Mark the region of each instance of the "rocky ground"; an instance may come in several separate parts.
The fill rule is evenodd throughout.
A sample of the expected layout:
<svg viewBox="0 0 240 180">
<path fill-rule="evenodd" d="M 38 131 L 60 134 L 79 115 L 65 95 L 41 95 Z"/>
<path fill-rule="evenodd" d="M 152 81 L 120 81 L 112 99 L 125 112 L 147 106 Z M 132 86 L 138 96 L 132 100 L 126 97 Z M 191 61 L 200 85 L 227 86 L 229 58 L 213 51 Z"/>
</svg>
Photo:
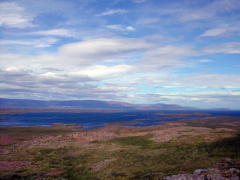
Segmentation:
<svg viewBox="0 0 240 180">
<path fill-rule="evenodd" d="M 193 172 L 193 174 L 184 174 L 174 175 L 159 179 L 160 180 L 239 180 L 240 178 L 240 170 L 235 168 L 233 168 L 222 170 L 214 168 L 208 168 L 206 169 L 198 169 Z"/>
</svg>

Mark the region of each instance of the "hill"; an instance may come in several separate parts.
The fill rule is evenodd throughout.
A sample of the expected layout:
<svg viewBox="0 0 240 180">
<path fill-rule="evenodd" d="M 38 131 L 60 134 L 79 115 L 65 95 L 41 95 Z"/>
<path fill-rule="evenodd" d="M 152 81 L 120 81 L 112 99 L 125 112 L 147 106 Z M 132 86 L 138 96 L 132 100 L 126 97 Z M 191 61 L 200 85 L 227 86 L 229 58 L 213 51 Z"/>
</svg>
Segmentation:
<svg viewBox="0 0 240 180">
<path fill-rule="evenodd" d="M 38 108 L 49 109 L 72 109 L 93 110 L 91 109 L 100 110 L 190 110 L 194 108 L 184 107 L 174 104 L 164 104 L 160 103 L 156 104 L 133 104 L 121 102 L 111 101 L 86 100 L 76 100 L 56 101 L 57 100 L 49 101 L 38 100 L 20 99 L 12 99 L 0 98 L 0 108 L 33 108 L 40 109 Z"/>
</svg>

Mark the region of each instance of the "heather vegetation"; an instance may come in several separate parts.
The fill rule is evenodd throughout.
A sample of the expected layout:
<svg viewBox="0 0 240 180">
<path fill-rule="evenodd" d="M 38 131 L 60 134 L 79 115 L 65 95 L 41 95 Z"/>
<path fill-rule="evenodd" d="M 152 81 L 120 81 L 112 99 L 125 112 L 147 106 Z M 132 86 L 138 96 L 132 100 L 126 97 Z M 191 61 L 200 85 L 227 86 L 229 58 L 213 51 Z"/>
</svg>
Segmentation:
<svg viewBox="0 0 240 180">
<path fill-rule="evenodd" d="M 234 119 L 227 121 L 229 127 L 225 128 L 220 127 L 227 122 L 223 120 L 215 121 L 217 127 L 209 128 L 206 123 L 204 128 L 200 126 L 202 122 L 197 125 L 197 121 L 194 121 L 194 127 L 188 124 L 191 122 L 178 121 L 169 123 L 161 126 L 143 127 L 133 127 L 111 126 L 88 131 L 72 129 L 68 127 L 40 128 L 10 128 L 1 129 L 1 138 L 8 136 L 15 140 L 1 145 L 0 158 L 0 177 L 3 179 L 10 179 L 14 177 L 21 179 L 59 179 L 82 180 L 101 179 L 126 180 L 144 180 L 146 179 L 153 180 L 174 174 L 189 173 L 193 172 L 195 169 L 216 167 L 219 162 L 229 159 L 233 162 L 229 167 L 240 168 L 240 138 L 236 123 L 240 123 Z"/>
</svg>

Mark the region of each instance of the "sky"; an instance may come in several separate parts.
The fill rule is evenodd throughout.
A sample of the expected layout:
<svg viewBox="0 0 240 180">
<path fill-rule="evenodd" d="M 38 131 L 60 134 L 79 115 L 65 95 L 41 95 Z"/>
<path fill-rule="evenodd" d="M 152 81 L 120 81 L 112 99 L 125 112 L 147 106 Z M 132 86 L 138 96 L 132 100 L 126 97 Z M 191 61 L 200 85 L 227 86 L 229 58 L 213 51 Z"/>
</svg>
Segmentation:
<svg viewBox="0 0 240 180">
<path fill-rule="evenodd" d="M 221 108 L 240 109 L 240 0 L 116 0 L 0 0 L 0 98 L 12 98 L 48 100 L 81 100 L 90 99 L 95 100 L 118 101 L 140 104 L 149 104 L 158 103 L 175 104 L 200 108 Z"/>
</svg>

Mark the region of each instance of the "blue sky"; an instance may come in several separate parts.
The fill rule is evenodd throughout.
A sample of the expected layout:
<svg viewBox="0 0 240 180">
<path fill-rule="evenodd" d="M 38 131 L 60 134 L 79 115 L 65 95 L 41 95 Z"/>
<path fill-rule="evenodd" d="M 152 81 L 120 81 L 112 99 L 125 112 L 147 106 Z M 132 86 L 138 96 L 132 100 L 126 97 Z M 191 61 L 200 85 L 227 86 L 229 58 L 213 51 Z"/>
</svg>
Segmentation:
<svg viewBox="0 0 240 180">
<path fill-rule="evenodd" d="M 133 103 L 163 103 L 204 108 L 223 108 L 240 109 L 240 0 L 171 0 L 62 0 L 0 0 L 0 89 L 1 97 L 12 98 L 75 100 L 80 99 L 90 99 L 116 101 L 123 101 Z"/>
</svg>

